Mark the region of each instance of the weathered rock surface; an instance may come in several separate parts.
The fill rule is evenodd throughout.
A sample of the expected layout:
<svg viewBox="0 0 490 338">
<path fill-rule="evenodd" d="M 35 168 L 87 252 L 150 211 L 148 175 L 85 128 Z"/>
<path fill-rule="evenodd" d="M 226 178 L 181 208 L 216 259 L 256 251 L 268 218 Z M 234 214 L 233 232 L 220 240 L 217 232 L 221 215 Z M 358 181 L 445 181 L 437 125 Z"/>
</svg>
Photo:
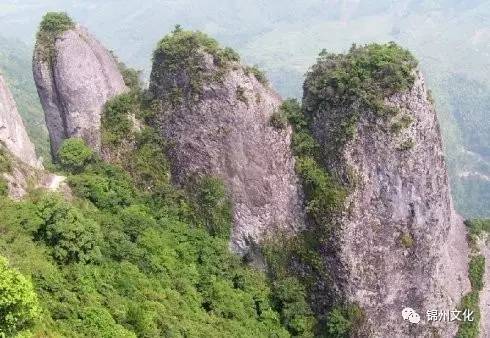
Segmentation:
<svg viewBox="0 0 490 338">
<path fill-rule="evenodd" d="M 44 111 L 46 122 L 50 136 L 52 153 L 55 157 L 63 139 L 73 137 L 81 137 L 95 150 L 100 152 L 101 143 L 100 128 L 101 115 L 104 105 L 109 99 L 127 90 L 116 62 L 110 52 L 83 27 L 77 25 L 73 28 L 65 31 L 56 38 L 53 46 L 44 46 L 38 42 L 34 51 L 33 66 L 34 78 Z M 46 48 L 52 48 L 52 57 L 46 56 Z"/>
<path fill-rule="evenodd" d="M 338 273 L 335 277 L 338 288 L 349 302 L 357 303 L 364 311 L 366 318 L 362 336 L 383 337 L 420 337 L 432 334 L 435 326 L 441 337 L 453 337 L 457 329 L 457 322 L 426 322 L 426 310 L 455 310 L 463 294 L 470 290 L 467 274 L 468 253 L 463 222 L 453 211 L 438 122 L 434 109 L 429 101 L 422 75 L 417 71 L 415 83 L 409 91 L 395 94 L 386 99 L 387 104 L 400 109 L 402 114 L 408 114 L 412 119 L 412 123 L 397 134 L 391 131 L 383 118 L 366 109 L 361 112 L 354 138 L 338 149 L 336 156 L 325 154 L 324 163 L 329 171 L 353 183 L 346 201 L 346 210 L 338 220 L 339 229 L 337 234 L 338 250 L 336 260 L 326 259 L 327 262 L 335 262 L 336 266 L 329 266 L 329 270 Z M 312 133 L 325 150 L 334 142 L 331 130 L 339 121 L 332 121 L 332 111 L 314 111 L 313 115 Z M 411 307 L 420 314 L 421 322 L 416 325 L 403 320 L 401 312 L 404 307 Z M 305 97 L 310 94 L 305 89 Z"/>
<path fill-rule="evenodd" d="M 479 248 L 480 254 L 485 257 L 485 267 L 484 282 L 484 286 L 480 294 L 480 309 L 481 313 L 480 332 L 481 337 L 490 337 L 490 237 L 488 234 L 484 238 L 479 244 Z"/>
<path fill-rule="evenodd" d="M 0 140 L 5 146 L 9 152 L 27 164 L 34 167 L 41 167 L 41 164 L 36 155 L 34 147 L 29 138 L 21 117 L 18 112 L 16 104 L 10 91 L 4 79 L 0 73 Z"/>
<path fill-rule="evenodd" d="M 59 192 L 69 199 L 72 196 L 71 191 L 66 181 L 66 177 L 56 175 L 45 170 L 42 165 L 34 166 L 26 162 L 17 156 L 4 146 L 0 144 L 0 151 L 2 152 L 2 156 L 8 159 L 9 167 L 7 172 L 1 172 L 0 176 L 7 184 L 7 195 L 14 200 L 21 200 L 31 189 L 41 189 Z"/>
<path fill-rule="evenodd" d="M 272 234 L 279 229 L 285 230 L 293 234 L 303 223 L 300 192 L 294 170 L 294 159 L 290 151 L 291 129 L 277 130 L 270 125 L 271 116 L 281 103 L 281 99 L 270 87 L 259 82 L 253 74 L 248 74 L 237 61 L 224 72 L 221 80 L 204 82 L 199 99 L 189 93 L 192 79 L 188 69 L 162 70 L 158 64 L 154 64 L 150 84 L 150 91 L 163 102 L 161 111 L 154 120 L 161 133 L 171 146 L 168 153 L 171 163 L 173 177 L 176 183 L 184 185 L 193 175 L 208 175 L 220 177 L 225 183 L 229 191 L 233 205 L 234 227 L 232 233 L 232 250 L 244 254 L 252 241 L 258 242 L 267 234 Z M 200 69 L 205 73 L 207 78 L 217 77 L 221 71 L 211 55 L 203 52 L 200 58 Z M 168 104 L 167 99 L 176 89 L 186 98 L 179 104 Z M 156 58 L 155 63 L 163 61 Z"/>
</svg>

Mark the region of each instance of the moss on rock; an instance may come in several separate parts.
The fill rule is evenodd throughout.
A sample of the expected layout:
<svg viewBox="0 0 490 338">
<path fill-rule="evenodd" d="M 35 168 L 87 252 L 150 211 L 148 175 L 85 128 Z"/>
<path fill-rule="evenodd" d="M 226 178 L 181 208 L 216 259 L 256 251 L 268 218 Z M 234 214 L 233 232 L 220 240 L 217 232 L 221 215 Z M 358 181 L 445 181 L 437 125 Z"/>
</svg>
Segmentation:
<svg viewBox="0 0 490 338">
<path fill-rule="evenodd" d="M 69 16 L 64 12 L 49 12 L 44 15 L 39 27 L 37 34 L 36 49 L 41 55 L 42 59 L 51 63 L 54 57 L 54 46 L 56 38 L 60 36 L 64 32 L 70 29 L 74 28 L 75 24 Z"/>
<path fill-rule="evenodd" d="M 417 61 L 408 50 L 402 48 L 391 41 L 387 44 L 370 44 L 360 47 L 353 45 L 347 54 L 334 54 L 324 51 L 320 54 L 317 63 L 309 70 L 304 86 L 304 94 L 303 105 L 306 115 L 311 118 L 315 115 L 320 115 L 328 113 L 327 122 L 329 126 L 329 141 L 326 145 L 326 150 L 333 153 L 354 137 L 361 114 L 368 110 L 374 112 L 376 117 L 386 118 L 397 114 L 399 110 L 386 104 L 384 99 L 396 93 L 406 91 L 414 84 L 415 78 L 414 71 L 417 65 Z M 398 129 L 398 125 L 394 128 Z"/>
<path fill-rule="evenodd" d="M 190 92 L 192 97 L 201 93 L 202 87 L 205 82 L 221 80 L 225 70 L 228 69 L 231 64 L 240 60 L 239 56 L 232 48 L 222 48 L 216 40 L 199 31 L 189 31 L 183 30 L 180 26 L 176 26 L 174 31 L 160 40 L 153 54 L 152 83 L 159 83 L 159 78 L 163 76 L 183 76 L 186 89 Z M 175 79 L 173 88 L 168 88 L 165 92 L 170 93 L 168 98 L 174 103 L 180 102 L 181 94 L 177 79 Z M 206 67 L 205 60 L 206 54 L 211 56 L 213 64 L 217 67 L 217 71 L 210 71 Z"/>
</svg>

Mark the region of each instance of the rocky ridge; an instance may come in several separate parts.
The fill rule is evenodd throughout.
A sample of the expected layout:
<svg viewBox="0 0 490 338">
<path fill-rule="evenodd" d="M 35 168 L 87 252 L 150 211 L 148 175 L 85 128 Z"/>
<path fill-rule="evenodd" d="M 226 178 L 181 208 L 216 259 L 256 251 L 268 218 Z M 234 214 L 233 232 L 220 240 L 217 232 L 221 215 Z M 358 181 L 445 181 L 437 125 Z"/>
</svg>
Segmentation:
<svg viewBox="0 0 490 338">
<path fill-rule="evenodd" d="M 233 251 L 245 253 L 253 242 L 257 242 L 278 229 L 293 233 L 303 225 L 300 190 L 294 171 L 294 159 L 289 148 L 291 133 L 291 128 L 277 129 L 270 124 L 271 117 L 281 103 L 281 99 L 256 69 L 251 69 L 240 64 L 237 56 L 231 50 L 220 48 L 215 41 L 199 33 L 186 32 L 177 30 L 170 36 L 162 40 L 155 53 L 149 91 L 161 104 L 154 121 L 161 134 L 169 143 L 168 155 L 171 163 L 173 178 L 177 184 L 184 185 L 197 176 L 214 176 L 223 180 L 229 191 L 233 206 L 234 225 L 231 239 Z M 175 48 L 188 48 L 180 55 L 172 54 Z"/>
<path fill-rule="evenodd" d="M 67 138 L 74 137 L 81 137 L 95 150 L 99 153 L 101 147 L 100 124 L 102 110 L 106 102 L 111 98 L 127 90 L 116 61 L 110 52 L 94 37 L 83 27 L 72 22 L 66 15 L 58 13 L 48 13 L 41 25 L 33 57 L 33 75 L 45 114 L 45 118 L 50 137 L 52 155 L 56 155 L 62 141 Z M 52 23 L 56 19 L 56 24 Z"/>
<path fill-rule="evenodd" d="M 42 166 L 36 155 L 34 147 L 29 138 L 13 97 L 2 75 L 0 73 L 0 140 L 9 151 L 20 160 L 33 167 L 38 168 Z"/>
<path fill-rule="evenodd" d="M 381 103 L 376 100 L 369 77 L 360 83 L 370 83 L 372 87 L 358 86 L 352 97 L 332 80 L 324 80 L 331 74 L 338 79 L 337 70 L 348 64 L 355 65 L 363 50 L 354 48 L 350 53 L 352 63 L 344 63 L 341 57 L 327 56 L 316 64 L 307 76 L 304 98 L 305 111 L 311 119 L 311 133 L 320 145 L 322 162 L 328 172 L 339 179 L 348 189 L 344 211 L 332 219 L 336 229 L 332 241 L 335 248 L 334 260 L 331 252 L 324 258 L 329 271 L 335 271 L 336 287 L 347 302 L 356 304 L 363 310 L 364 322 L 360 330 L 368 337 L 406 337 L 430 335 L 435 332 L 444 337 L 455 336 L 457 329 L 457 323 L 427 322 L 426 311 L 457 309 L 462 296 L 470 290 L 468 279 L 468 250 L 464 224 L 453 210 L 438 121 L 421 73 L 410 64 L 391 64 L 387 76 L 399 65 L 404 78 L 393 78 L 403 84 L 395 90 L 380 85 L 387 95 Z M 416 325 L 403 320 L 401 313 L 404 307 L 411 307 L 420 314 L 421 322 Z M 387 69 L 370 64 L 375 82 L 385 80 L 375 77 Z M 349 100 L 365 89 L 369 95 L 360 96 L 361 100 Z M 376 58 L 378 47 L 374 46 L 369 57 Z M 362 99 L 367 97 L 371 100 L 368 105 Z M 359 62 L 366 62 L 363 54 Z M 339 97 L 347 98 L 339 104 Z"/>
</svg>

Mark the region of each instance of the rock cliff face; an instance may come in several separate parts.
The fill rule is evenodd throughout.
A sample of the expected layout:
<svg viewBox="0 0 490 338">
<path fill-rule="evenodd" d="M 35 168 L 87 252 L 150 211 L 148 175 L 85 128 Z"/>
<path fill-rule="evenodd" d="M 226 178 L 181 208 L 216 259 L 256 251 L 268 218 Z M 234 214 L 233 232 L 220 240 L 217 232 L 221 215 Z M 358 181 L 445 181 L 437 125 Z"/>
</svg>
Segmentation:
<svg viewBox="0 0 490 338">
<path fill-rule="evenodd" d="M 3 77 L 0 74 L 0 141 L 4 144 L 8 151 L 22 161 L 31 166 L 36 167 L 41 167 L 41 164 L 38 160 L 35 153 L 34 147 L 28 136 L 22 120 L 17 110 L 16 104 L 10 91 Z"/>
<path fill-rule="evenodd" d="M 326 262 L 333 262 L 328 271 L 335 271 L 337 286 L 345 299 L 360 306 L 366 316 L 361 336 L 384 337 L 419 337 L 433 334 L 435 329 L 443 337 L 455 336 L 457 323 L 426 322 L 426 310 L 455 310 L 461 298 L 470 288 L 467 276 L 467 248 L 463 222 L 453 211 L 438 121 L 420 72 L 412 70 L 413 82 L 405 89 L 385 97 L 386 112 L 395 116 L 383 117 L 371 107 L 354 103 L 349 106 L 338 106 L 317 101 L 323 90 L 327 98 L 346 91 L 328 87 L 329 81 L 324 81 L 315 89 L 310 85 L 327 72 L 335 72 L 335 58 L 320 62 L 308 75 L 305 86 L 304 101 L 305 109 L 311 120 L 311 132 L 320 145 L 323 164 L 329 172 L 349 186 L 344 211 L 335 220 L 337 228 L 335 239 L 337 251 L 334 259 L 327 257 Z M 411 324 L 401 318 L 404 307 L 411 307 L 421 316 L 420 324 Z M 350 124 L 352 133 L 344 142 L 340 142 L 339 128 Z M 348 116 L 354 110 L 358 116 L 342 120 L 339 116 Z"/>
<path fill-rule="evenodd" d="M 228 188 L 233 205 L 234 227 L 232 233 L 232 250 L 244 254 L 252 241 L 257 241 L 279 229 L 294 233 L 303 222 L 300 193 L 294 171 L 294 160 L 289 148 L 291 133 L 290 128 L 279 130 L 272 127 L 270 122 L 271 116 L 281 103 L 281 98 L 265 83 L 265 79 L 255 71 L 241 65 L 236 55 L 230 50 L 219 48 L 214 40 L 198 33 L 177 31 L 161 41 L 155 53 L 150 85 L 150 92 L 160 101 L 160 111 L 155 118 L 155 122 L 164 138 L 169 142 L 168 156 L 171 162 L 173 177 L 178 184 L 184 185 L 195 175 L 209 175 L 221 178 Z M 184 49 L 178 55 L 178 48 Z"/>
<path fill-rule="evenodd" d="M 101 113 L 104 105 L 110 98 L 125 91 L 126 87 L 116 62 L 110 52 L 84 28 L 78 25 L 67 26 L 63 31 L 43 31 L 42 23 L 35 49 L 33 60 L 33 68 L 34 78 L 45 114 L 45 118 L 50 136 L 52 153 L 55 157 L 63 139 L 74 137 L 81 137 L 95 150 L 99 152 L 101 147 L 100 128 Z"/>
</svg>

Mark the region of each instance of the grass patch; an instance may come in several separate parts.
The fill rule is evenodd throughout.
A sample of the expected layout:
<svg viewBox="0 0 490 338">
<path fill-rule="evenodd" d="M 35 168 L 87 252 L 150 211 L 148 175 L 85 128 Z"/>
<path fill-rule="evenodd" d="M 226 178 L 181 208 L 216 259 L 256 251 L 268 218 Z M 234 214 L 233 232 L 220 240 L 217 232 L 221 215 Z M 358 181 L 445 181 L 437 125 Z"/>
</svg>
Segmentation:
<svg viewBox="0 0 490 338">
<path fill-rule="evenodd" d="M 244 71 L 246 75 L 248 75 L 252 74 L 262 85 L 267 86 L 268 84 L 268 80 L 266 75 L 263 71 L 259 69 L 257 65 L 253 65 L 255 66 L 249 66 L 245 67 Z"/>
</svg>

